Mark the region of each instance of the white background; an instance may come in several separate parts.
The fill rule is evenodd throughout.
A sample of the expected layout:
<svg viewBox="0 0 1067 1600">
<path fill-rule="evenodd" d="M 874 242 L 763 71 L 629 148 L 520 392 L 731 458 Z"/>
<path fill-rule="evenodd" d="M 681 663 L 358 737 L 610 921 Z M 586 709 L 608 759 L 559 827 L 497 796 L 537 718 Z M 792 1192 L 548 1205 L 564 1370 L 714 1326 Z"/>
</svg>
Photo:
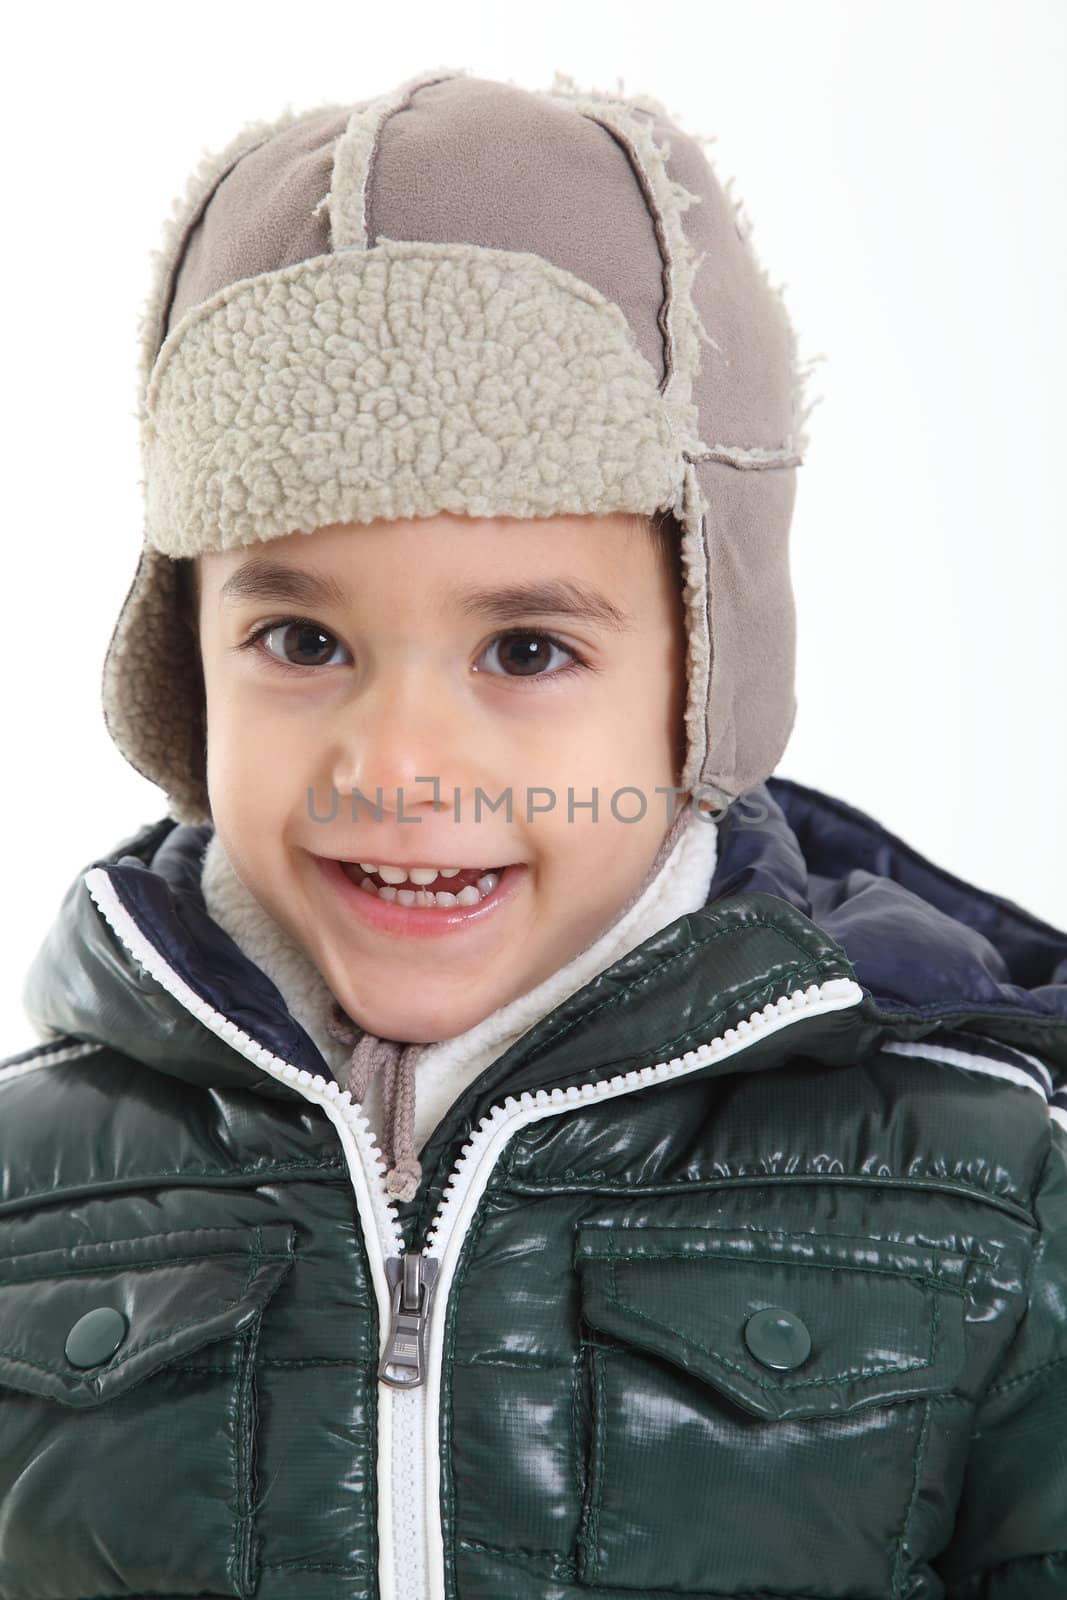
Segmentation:
<svg viewBox="0 0 1067 1600">
<path fill-rule="evenodd" d="M 538 89 L 560 68 L 582 86 L 654 95 L 689 133 L 717 136 L 709 157 L 753 221 L 753 243 L 797 326 L 801 358 L 823 355 L 809 383 L 811 445 L 799 478 L 791 547 L 799 619 L 798 722 L 778 772 L 847 799 L 950 871 L 1067 925 L 1067 521 L 1061 460 L 1066 429 L 1063 212 L 1067 193 L 1067 7 L 1058 0 L 720 0 L 588 3 L 251 4 L 179 4 L 17 7 L 6 19 L 2 106 L 4 159 L 5 619 L 3 826 L 6 904 L 0 924 L 0 1056 L 35 1042 L 19 1003 L 23 976 L 67 889 L 84 867 L 167 808 L 160 792 L 126 766 L 104 730 L 98 684 L 107 642 L 136 565 L 141 535 L 136 419 L 136 330 L 162 225 L 194 164 L 252 120 L 383 92 L 423 68 L 454 67 Z"/>
</svg>

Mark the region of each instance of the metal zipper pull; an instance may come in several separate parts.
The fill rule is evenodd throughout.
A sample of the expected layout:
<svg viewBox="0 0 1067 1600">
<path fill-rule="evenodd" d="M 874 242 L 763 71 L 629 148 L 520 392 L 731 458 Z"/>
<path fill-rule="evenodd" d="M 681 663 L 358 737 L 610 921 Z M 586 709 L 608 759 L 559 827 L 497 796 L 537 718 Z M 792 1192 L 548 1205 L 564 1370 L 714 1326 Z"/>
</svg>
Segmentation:
<svg viewBox="0 0 1067 1600">
<path fill-rule="evenodd" d="M 392 1301 L 392 1321 L 387 1344 L 377 1373 L 384 1382 L 397 1387 L 411 1387 L 423 1382 L 424 1339 L 431 1298 L 440 1265 L 437 1259 L 423 1256 L 421 1250 L 408 1250 L 402 1256 L 386 1258 L 385 1265 Z M 399 1374 L 388 1369 L 399 1369 Z"/>
</svg>

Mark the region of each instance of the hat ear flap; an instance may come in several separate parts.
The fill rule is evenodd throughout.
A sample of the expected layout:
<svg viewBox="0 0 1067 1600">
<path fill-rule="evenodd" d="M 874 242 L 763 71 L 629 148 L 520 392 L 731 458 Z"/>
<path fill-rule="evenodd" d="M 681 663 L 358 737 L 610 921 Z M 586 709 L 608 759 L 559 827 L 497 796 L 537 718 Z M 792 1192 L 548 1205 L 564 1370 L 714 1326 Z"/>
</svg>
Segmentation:
<svg viewBox="0 0 1067 1600">
<path fill-rule="evenodd" d="M 195 627 L 191 629 L 189 567 L 145 545 L 109 644 L 102 673 L 102 700 L 106 729 L 123 756 L 140 774 L 169 794 L 171 814 L 180 822 L 198 825 L 212 822 L 206 775 L 206 708 L 201 657 Z"/>
</svg>

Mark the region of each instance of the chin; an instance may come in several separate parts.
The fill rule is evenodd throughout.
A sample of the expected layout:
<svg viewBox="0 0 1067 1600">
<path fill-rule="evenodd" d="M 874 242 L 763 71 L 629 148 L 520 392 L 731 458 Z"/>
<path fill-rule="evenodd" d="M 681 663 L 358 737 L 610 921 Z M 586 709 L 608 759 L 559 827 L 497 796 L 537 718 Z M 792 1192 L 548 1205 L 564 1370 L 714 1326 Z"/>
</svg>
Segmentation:
<svg viewBox="0 0 1067 1600">
<path fill-rule="evenodd" d="M 376 1011 L 369 1013 L 363 1007 L 363 1015 L 345 1005 L 342 998 L 341 1005 L 364 1030 L 384 1039 L 422 1045 L 436 1044 L 465 1032 L 490 1013 L 485 1009 L 468 1014 L 413 1014 L 409 1009 L 400 1014 Z"/>
</svg>

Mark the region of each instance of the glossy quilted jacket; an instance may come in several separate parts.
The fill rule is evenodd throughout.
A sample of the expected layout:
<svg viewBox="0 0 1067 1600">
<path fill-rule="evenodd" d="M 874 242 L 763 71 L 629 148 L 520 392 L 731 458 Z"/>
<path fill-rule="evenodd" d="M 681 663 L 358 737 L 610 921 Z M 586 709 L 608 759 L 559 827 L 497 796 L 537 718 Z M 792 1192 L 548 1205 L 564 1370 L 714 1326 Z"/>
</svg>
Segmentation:
<svg viewBox="0 0 1067 1600">
<path fill-rule="evenodd" d="M 1053 1600 L 1067 1587 L 1067 935 L 934 867 L 868 817 L 819 792 L 776 778 L 736 803 L 721 829 L 719 862 L 705 908 L 671 924 L 576 992 L 473 1081 L 422 1149 L 423 1185 L 412 1202 L 389 1202 L 369 1130 L 271 984 L 206 914 L 197 881 L 207 831 L 163 818 L 76 877 L 25 986 L 30 1015 L 56 1037 L 0 1068 L 0 1600 L 253 1596 L 274 1600 L 576 1600 L 583 1596 L 819 1597 L 823 1600 Z"/>
</svg>

